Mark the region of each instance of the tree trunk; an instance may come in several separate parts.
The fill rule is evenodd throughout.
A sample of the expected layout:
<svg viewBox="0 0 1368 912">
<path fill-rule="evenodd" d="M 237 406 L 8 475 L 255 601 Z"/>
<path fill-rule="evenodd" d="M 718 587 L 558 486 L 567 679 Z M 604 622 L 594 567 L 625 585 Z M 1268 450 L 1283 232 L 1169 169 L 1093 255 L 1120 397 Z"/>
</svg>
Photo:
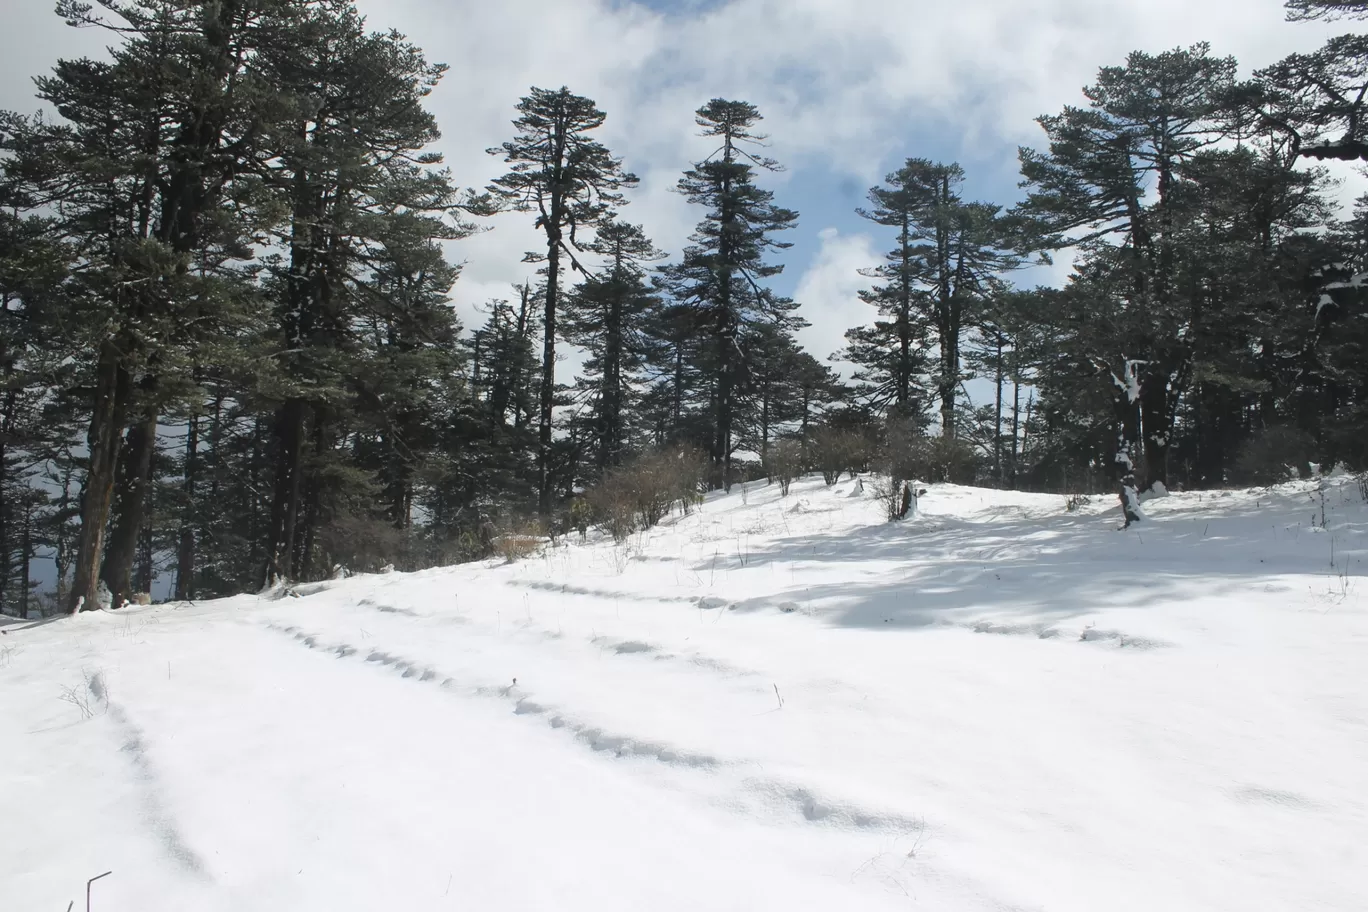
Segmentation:
<svg viewBox="0 0 1368 912">
<path fill-rule="evenodd" d="M 1117 448 L 1113 458 L 1113 463 L 1124 520 L 1124 529 L 1144 519 L 1140 508 L 1138 483 L 1133 458 L 1140 445 L 1141 427 L 1139 403 L 1132 400 L 1125 390 L 1120 390 L 1116 396 L 1116 419 L 1118 427 Z M 1128 364 L 1127 372 L 1139 369 Z"/>
<path fill-rule="evenodd" d="M 771 382 L 767 376 L 762 382 L 761 397 L 761 414 L 760 418 L 761 428 L 761 459 L 762 465 L 767 464 L 770 435 L 770 406 Z"/>
<path fill-rule="evenodd" d="M 97 591 L 117 465 L 122 442 L 121 437 L 131 384 L 115 343 L 112 339 L 102 343 L 96 369 L 96 386 L 88 435 L 89 465 L 81 498 L 80 524 L 69 603 L 70 611 L 98 609 Z"/>
<path fill-rule="evenodd" d="M 999 333 L 997 339 L 995 365 L 996 370 L 995 383 L 996 399 L 994 417 L 994 471 L 998 478 L 999 488 L 1005 488 L 1005 462 L 1003 458 L 1002 434 L 1004 387 L 1004 368 L 1003 339 Z"/>
<path fill-rule="evenodd" d="M 276 421 L 276 437 L 280 449 L 276 456 L 276 467 L 270 540 L 264 581 L 268 586 L 291 576 L 300 508 L 302 456 L 304 442 L 305 404 L 301 399 L 293 398 L 286 401 L 278 411 Z"/>
<path fill-rule="evenodd" d="M 729 329 L 729 312 L 724 310 L 720 316 L 719 341 L 719 365 L 717 383 L 717 424 L 714 454 L 714 462 L 721 469 L 723 489 L 729 493 L 732 481 L 731 460 L 731 445 L 734 389 L 734 379 L 732 375 L 732 339 Z"/>
<path fill-rule="evenodd" d="M 559 225 L 548 226 L 548 255 L 542 365 L 542 383 L 540 395 L 538 442 L 538 511 L 540 516 L 549 518 L 552 508 L 552 488 L 549 463 L 552 443 L 555 382 L 555 337 L 557 321 L 558 288 L 560 264 L 560 242 Z"/>
<path fill-rule="evenodd" d="M 18 616 L 22 619 L 29 619 L 31 566 L 33 551 L 32 533 L 33 527 L 33 507 L 32 500 L 27 500 L 25 505 L 24 522 L 21 545 L 22 549 L 18 580 L 20 585 Z"/>
<path fill-rule="evenodd" d="M 179 601 L 187 601 L 194 598 L 195 548 L 195 523 L 197 516 L 196 487 L 199 470 L 199 420 L 197 414 L 192 414 L 188 419 L 185 455 L 183 489 L 185 501 L 178 542 L 175 599 Z"/>
<path fill-rule="evenodd" d="M 1146 474 L 1142 490 L 1151 490 L 1156 483 L 1168 486 L 1168 458 L 1172 422 L 1171 401 L 1167 378 L 1161 375 L 1142 385 L 1140 404 Z"/>
<path fill-rule="evenodd" d="M 132 574 L 145 519 L 153 458 L 156 446 L 157 411 L 149 406 L 148 412 L 129 430 L 118 462 L 115 516 L 100 574 L 112 596 L 112 607 L 118 608 L 133 600 Z"/>
<path fill-rule="evenodd" d="M 1012 439 L 1010 453 L 1010 486 L 1012 490 L 1016 490 L 1018 483 L 1018 476 L 1019 454 L 1021 450 L 1020 425 L 1021 406 L 1020 399 L 1021 382 L 1018 368 L 1014 364 L 1013 377 L 1013 393 L 1011 427 Z M 1014 353 L 1014 363 L 1017 357 Z"/>
</svg>

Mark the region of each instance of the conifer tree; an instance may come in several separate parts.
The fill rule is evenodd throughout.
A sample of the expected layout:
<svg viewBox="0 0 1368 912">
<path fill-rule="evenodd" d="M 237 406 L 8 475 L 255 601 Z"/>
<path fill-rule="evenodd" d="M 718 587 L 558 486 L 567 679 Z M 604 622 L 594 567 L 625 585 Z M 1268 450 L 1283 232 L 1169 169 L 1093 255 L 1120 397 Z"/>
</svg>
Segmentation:
<svg viewBox="0 0 1368 912">
<path fill-rule="evenodd" d="M 283 253 L 270 258 L 268 288 L 275 308 L 284 373 L 277 387 L 261 393 L 278 402 L 271 435 L 275 471 L 265 576 L 269 580 L 307 576 L 314 572 L 319 531 L 330 519 L 360 510 L 374 498 L 378 480 L 353 463 L 345 446 L 366 403 L 373 416 L 384 409 L 384 398 L 359 379 L 372 355 L 363 334 L 368 323 L 405 336 L 405 346 L 442 344 L 449 330 L 436 308 L 454 277 L 433 242 L 462 237 L 470 229 L 456 217 L 476 204 L 458 195 L 437 155 L 425 149 L 440 137 L 434 117 L 422 105 L 446 68 L 429 63 L 417 47 L 394 33 L 368 33 L 354 8 L 315 10 L 303 47 L 292 47 L 270 60 L 272 78 L 296 94 L 285 128 L 275 135 L 275 164 L 265 180 L 288 199 L 289 217 L 275 232 Z M 390 505 L 392 520 L 402 522 L 409 481 L 398 481 Z"/>
<path fill-rule="evenodd" d="M 104 577 L 117 603 L 129 596 L 131 566 L 143 529 L 159 413 L 181 390 L 185 348 L 208 301 L 203 270 L 195 269 L 196 252 L 209 245 L 232 246 L 242 233 L 242 222 L 224 214 L 225 190 L 254 158 L 261 112 L 270 103 L 250 64 L 256 49 L 276 38 L 294 6 L 266 0 L 221 3 L 144 0 L 101 6 L 62 0 L 57 9 L 71 24 L 106 26 L 120 38 L 108 61 L 60 61 L 52 75 L 38 79 L 39 96 L 56 107 L 62 123 L 29 121 L 10 135 L 9 176 L 28 183 L 32 205 L 61 212 L 63 234 L 79 238 L 82 261 L 70 286 L 76 325 L 88 325 L 95 337 L 77 348 L 92 355 L 88 441 L 89 467 L 82 486 L 80 538 L 74 563 L 73 603 L 95 608 L 97 578 Z M 106 530 L 113 518 L 106 555 Z"/>
<path fill-rule="evenodd" d="M 793 313 L 797 306 L 791 299 L 780 297 L 762 283 L 782 272 L 782 265 L 765 262 L 767 253 L 792 246 L 771 236 L 796 224 L 797 213 L 773 204 L 773 193 L 754 184 L 755 171 L 779 171 L 779 163 L 758 153 L 766 138 L 752 129 L 761 118 L 757 107 L 746 102 L 714 99 L 696 112 L 696 121 L 705 137 L 716 137 L 721 145 L 706 159 L 697 163 L 679 180 L 678 189 L 691 203 L 709 208 L 704 220 L 698 225 L 680 262 L 661 269 L 662 287 L 685 308 L 697 332 L 708 340 L 705 370 L 714 382 L 709 448 L 718 483 L 729 488 L 734 476 L 731 468 L 741 393 L 746 381 L 746 366 L 740 346 L 744 331 L 765 322 L 790 330 L 803 324 Z"/>
<path fill-rule="evenodd" d="M 558 331 L 557 319 L 563 296 L 562 255 L 583 272 L 575 255 L 590 233 L 623 201 L 621 189 L 635 185 L 637 180 L 606 147 L 590 136 L 607 118 L 590 99 L 572 94 L 566 86 L 554 91 L 534 87 L 518 104 L 519 118 L 513 122 L 518 132 L 514 139 L 488 152 L 502 156 L 512 167 L 490 187 L 491 192 L 518 211 L 536 213 L 536 227 L 546 235 L 545 255 L 529 254 L 529 261 L 544 262 L 542 382 L 538 420 L 538 512 L 547 517 L 552 509 L 551 457 L 555 398 L 555 354 Z"/>
<path fill-rule="evenodd" d="M 1293 21 L 1300 21 L 1322 19 L 1333 19 L 1342 17 L 1361 18 L 1368 17 L 1368 0 L 1287 0 L 1288 20 Z"/>
<path fill-rule="evenodd" d="M 1047 247 L 1080 246 L 1095 264 L 1080 287 L 1088 292 L 1067 300 L 1087 301 L 1109 316 L 1092 324 L 1110 334 L 1084 355 L 1114 387 L 1118 441 L 1114 457 L 1130 523 L 1139 518 L 1136 489 L 1168 484 L 1168 452 L 1173 430 L 1174 408 L 1190 375 L 1190 352 L 1182 329 L 1191 313 L 1177 286 L 1181 166 L 1195 153 L 1216 143 L 1228 132 L 1235 60 L 1211 57 L 1205 44 L 1155 55 L 1133 52 L 1124 67 L 1103 67 L 1095 85 L 1084 90 L 1090 106 L 1039 118 L 1051 142 L 1048 154 L 1023 147 L 1020 158 L 1029 196 L 1015 211 Z M 1136 460 L 1143 448 L 1145 477 L 1137 477 Z"/>
<path fill-rule="evenodd" d="M 594 466 L 597 472 L 621 465 L 629 444 L 629 415 L 635 411 L 635 385 L 637 376 L 657 345 L 648 332 L 659 303 L 646 280 L 645 264 L 661 259 L 665 255 L 654 247 L 640 226 L 613 221 L 602 224 L 593 242 L 584 248 L 604 258 L 603 271 L 589 275 L 566 301 L 565 338 L 588 351 L 581 383 L 588 395 L 589 423 L 593 437 Z"/>
</svg>

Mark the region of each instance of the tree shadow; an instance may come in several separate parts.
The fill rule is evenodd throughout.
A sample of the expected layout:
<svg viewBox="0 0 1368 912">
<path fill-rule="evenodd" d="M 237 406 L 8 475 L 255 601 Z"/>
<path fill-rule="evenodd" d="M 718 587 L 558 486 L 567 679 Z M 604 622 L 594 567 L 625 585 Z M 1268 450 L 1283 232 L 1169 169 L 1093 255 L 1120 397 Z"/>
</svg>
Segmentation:
<svg viewBox="0 0 1368 912">
<path fill-rule="evenodd" d="M 929 511 L 905 523 L 877 523 L 836 533 L 783 536 L 746 555 L 746 568 L 759 568 L 774 563 L 798 566 L 830 564 L 865 565 L 853 575 L 865 579 L 793 586 L 772 595 L 738 602 L 736 611 L 803 608 L 831 624 L 845 627 L 913 629 L 947 625 L 1004 627 L 1000 632 L 1040 632 L 1057 623 L 1110 608 L 1141 608 L 1203 596 L 1221 597 L 1250 592 L 1252 586 L 1277 592 L 1276 577 L 1292 575 L 1358 578 L 1368 574 L 1368 516 L 1357 502 L 1328 507 L 1329 529 L 1315 527 L 1306 491 L 1270 492 L 1252 502 L 1218 496 L 1156 503 L 1150 522 L 1119 532 L 1119 507 L 1085 513 L 1047 513 L 1011 506 L 962 519 Z"/>
</svg>

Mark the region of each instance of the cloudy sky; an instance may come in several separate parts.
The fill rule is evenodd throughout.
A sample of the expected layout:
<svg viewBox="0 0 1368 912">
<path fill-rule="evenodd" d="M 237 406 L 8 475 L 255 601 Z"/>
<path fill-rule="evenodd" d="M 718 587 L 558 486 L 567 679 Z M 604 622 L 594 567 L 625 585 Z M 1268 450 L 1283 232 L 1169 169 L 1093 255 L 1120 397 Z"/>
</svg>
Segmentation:
<svg viewBox="0 0 1368 912">
<path fill-rule="evenodd" d="M 711 97 L 741 98 L 760 106 L 773 155 L 788 168 L 769 182 L 780 202 L 801 214 L 778 288 L 799 300 L 811 325 L 800 338 L 821 359 L 840 346 L 845 328 L 873 317 L 854 294 L 863 285 L 856 269 L 875 264 L 890 241 L 853 213 L 869 187 L 910 156 L 959 161 L 968 173 L 966 196 L 1007 204 L 1018 199 L 1016 148 L 1042 139 L 1034 117 L 1080 101 L 1080 90 L 1102 66 L 1120 63 L 1131 49 L 1155 52 L 1206 40 L 1217 54 L 1234 54 L 1246 73 L 1294 51 L 1312 50 L 1343 25 L 1288 24 L 1278 0 L 623 0 L 358 0 L 372 27 L 401 30 L 451 70 L 431 101 L 444 132 L 441 148 L 461 185 L 480 187 L 504 169 L 486 150 L 510 137 L 514 105 L 530 86 L 560 87 L 594 98 L 609 115 L 600 137 L 642 180 L 623 217 L 643 224 L 664 250 L 678 251 L 699 215 L 671 190 L 682 168 L 711 150 L 695 134 L 692 112 Z M 109 36 L 67 28 L 52 12 L 53 0 L 4 0 L 6 23 L 0 34 L 0 108 L 34 110 L 30 80 L 60 57 L 99 53 Z M 467 265 L 454 293 L 466 323 L 478 322 L 480 303 L 510 294 L 510 285 L 526 275 L 521 252 L 539 246 L 528 217 L 510 213 L 491 221 L 494 230 L 455 246 L 453 254 Z M 1347 171 L 1346 193 L 1360 193 L 1365 181 Z"/>
</svg>

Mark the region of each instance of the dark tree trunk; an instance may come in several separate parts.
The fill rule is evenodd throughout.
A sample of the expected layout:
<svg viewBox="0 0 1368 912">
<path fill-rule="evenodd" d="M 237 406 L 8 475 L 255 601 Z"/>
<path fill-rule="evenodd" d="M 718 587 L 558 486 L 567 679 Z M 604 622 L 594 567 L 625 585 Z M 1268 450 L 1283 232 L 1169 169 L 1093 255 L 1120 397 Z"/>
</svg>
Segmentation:
<svg viewBox="0 0 1368 912">
<path fill-rule="evenodd" d="M 139 538 L 139 552 L 135 571 L 132 582 L 134 592 L 146 594 L 150 600 L 155 577 L 155 542 L 151 522 L 145 522 Z M 155 514 L 155 505 L 156 489 L 154 484 L 148 488 L 146 513 L 149 517 Z"/>
<path fill-rule="evenodd" d="M 32 501 L 26 501 L 21 546 L 22 547 L 18 580 L 20 585 L 18 615 L 22 619 L 28 619 L 29 615 L 31 568 L 33 553 L 32 533 L 33 529 L 33 508 Z"/>
<path fill-rule="evenodd" d="M 761 453 L 762 465 L 767 461 L 770 436 L 770 401 L 771 381 L 766 378 L 762 381 L 761 400 Z"/>
<path fill-rule="evenodd" d="M 1000 488 L 1006 488 L 1005 463 L 1003 456 L 1003 447 L 1002 432 L 1005 372 L 1003 339 L 999 333 L 997 337 L 995 364 L 995 388 L 994 437 L 994 470 Z"/>
<path fill-rule="evenodd" d="M 183 482 L 184 510 L 180 526 L 178 543 L 175 598 L 179 601 L 187 601 L 194 598 L 195 552 L 195 528 L 198 511 L 196 498 L 199 469 L 199 420 L 197 414 L 192 414 L 188 420 Z"/>
<path fill-rule="evenodd" d="M 98 607 L 97 590 L 118 460 L 122 442 L 122 431 L 131 388 L 130 378 L 123 368 L 118 345 L 111 339 L 102 343 L 96 369 L 96 386 L 88 435 L 89 465 L 81 498 L 80 516 L 81 520 L 74 564 L 69 610 L 94 610 Z"/>
<path fill-rule="evenodd" d="M 721 486 L 729 493 L 732 482 L 731 447 L 734 389 L 732 339 L 730 331 L 730 313 L 725 309 L 720 316 L 721 325 L 719 329 L 719 360 L 717 382 L 717 425 L 714 446 L 714 463 L 721 470 Z"/>
<path fill-rule="evenodd" d="M 1019 455 L 1021 451 L 1020 422 L 1021 411 L 1020 394 L 1021 389 L 1019 355 L 1014 345 L 1013 360 L 1013 391 L 1011 425 L 1012 438 L 1010 452 L 1010 489 L 1015 490 L 1018 484 L 1018 475 Z"/>
<path fill-rule="evenodd" d="M 289 399 L 281 406 L 277 413 L 275 434 L 279 449 L 277 454 L 272 515 L 265 581 L 268 586 L 291 576 L 300 508 L 302 463 L 305 426 L 305 403 L 299 399 Z"/>
<path fill-rule="evenodd" d="M 1145 464 L 1145 478 L 1142 490 L 1149 490 L 1157 483 L 1168 486 L 1168 459 L 1172 425 L 1171 398 L 1166 377 L 1156 377 L 1142 385 L 1140 404 Z"/>
<path fill-rule="evenodd" d="M 132 576 L 145 519 L 154 455 L 156 447 L 157 415 L 155 409 L 150 409 L 129 431 L 118 462 L 114 519 L 100 575 L 112 596 L 112 607 L 118 608 L 133 600 L 134 590 Z"/>
<path fill-rule="evenodd" d="M 901 271 L 900 295 L 897 326 L 899 350 L 896 383 L 896 401 L 899 417 L 910 417 L 911 411 L 910 407 L 913 372 L 914 368 L 912 342 L 912 283 L 913 253 L 911 245 L 911 214 L 904 208 L 900 233 Z"/>
<path fill-rule="evenodd" d="M 684 354 L 682 342 L 676 344 L 674 348 L 674 354 L 672 400 L 672 419 L 673 425 L 672 434 L 677 434 L 681 422 L 684 378 Z"/>
<path fill-rule="evenodd" d="M 549 517 L 552 509 L 552 482 L 550 470 L 550 456 L 552 444 L 555 383 L 555 337 L 557 321 L 558 287 L 560 263 L 560 236 L 557 224 L 554 228 L 548 227 L 548 255 L 543 346 L 538 435 L 538 513 L 543 517 Z M 553 205 L 553 221 L 558 217 Z"/>
</svg>

